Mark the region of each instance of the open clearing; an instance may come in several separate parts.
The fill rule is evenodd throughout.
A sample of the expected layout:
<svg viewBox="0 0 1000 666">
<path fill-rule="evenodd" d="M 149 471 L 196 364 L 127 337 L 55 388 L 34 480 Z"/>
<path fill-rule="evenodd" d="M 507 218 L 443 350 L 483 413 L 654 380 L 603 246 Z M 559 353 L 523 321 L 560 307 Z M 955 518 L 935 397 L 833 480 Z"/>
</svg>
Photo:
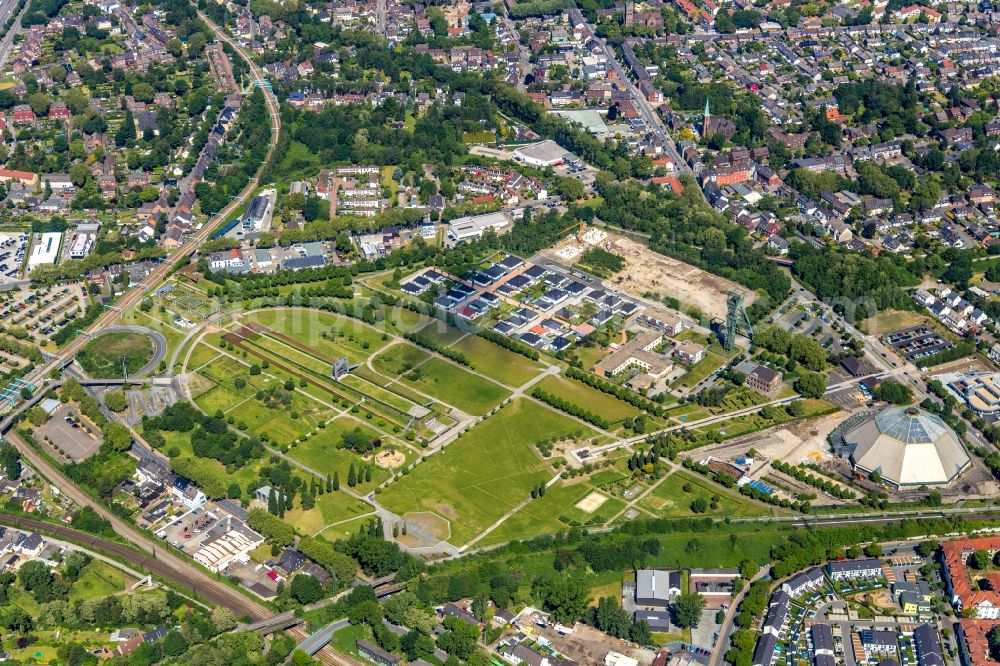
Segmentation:
<svg viewBox="0 0 1000 666">
<path fill-rule="evenodd" d="M 717 488 L 692 475 L 682 472 L 675 472 L 658 485 L 653 491 L 639 502 L 640 506 L 660 517 L 692 517 L 700 515 L 713 516 L 742 517 L 765 515 L 772 513 L 767 507 L 728 493 L 721 488 Z M 710 506 L 704 514 L 696 514 L 691 508 L 692 501 L 701 497 L 710 505 L 713 497 L 718 497 L 718 508 L 713 510 Z M 689 487 L 691 491 L 684 491 L 685 486 Z"/>
<path fill-rule="evenodd" d="M 532 488 L 549 479 L 551 474 L 537 453 L 533 442 L 561 435 L 568 435 L 583 430 L 577 423 L 554 411 L 530 401 L 521 399 L 512 402 L 462 436 L 439 453 L 422 462 L 379 494 L 379 502 L 400 515 L 414 511 L 431 511 L 450 521 L 452 536 L 450 542 L 455 545 L 465 544 L 529 495 Z"/>
<path fill-rule="evenodd" d="M 519 387 L 537 376 L 543 369 L 542 364 L 493 343 L 478 336 L 470 335 L 451 346 L 453 349 L 466 355 L 470 360 L 477 371 L 511 387 Z"/>
<path fill-rule="evenodd" d="M 437 396 L 446 402 L 469 414 L 483 415 L 511 394 L 498 384 L 473 374 L 436 356 L 404 375 L 404 380 L 415 388 L 429 394 Z"/>
<path fill-rule="evenodd" d="M 123 370 L 130 374 L 134 373 L 141 369 L 153 356 L 153 343 L 149 336 L 140 333 L 119 332 L 105 334 L 90 341 L 77 353 L 76 359 L 87 374 L 95 378 L 114 378 L 123 376 Z"/>
<path fill-rule="evenodd" d="M 726 299 L 728 292 L 735 291 L 743 294 L 748 306 L 756 297 L 755 293 L 727 279 L 713 275 L 699 268 L 653 251 L 639 242 L 618 234 L 608 233 L 606 241 L 607 249 L 625 259 L 625 268 L 604 282 L 639 297 L 651 292 L 671 295 L 686 305 L 694 307 L 714 318 L 724 319 L 727 311 Z M 580 244 L 573 238 L 544 252 L 561 262 L 566 260 L 555 253 L 565 245 Z"/>
<path fill-rule="evenodd" d="M 611 423 L 616 423 L 640 414 L 640 410 L 625 402 L 613 396 L 604 393 L 575 380 L 557 376 L 549 376 L 540 381 L 537 385 L 540 389 L 557 396 L 605 419 Z"/>
</svg>

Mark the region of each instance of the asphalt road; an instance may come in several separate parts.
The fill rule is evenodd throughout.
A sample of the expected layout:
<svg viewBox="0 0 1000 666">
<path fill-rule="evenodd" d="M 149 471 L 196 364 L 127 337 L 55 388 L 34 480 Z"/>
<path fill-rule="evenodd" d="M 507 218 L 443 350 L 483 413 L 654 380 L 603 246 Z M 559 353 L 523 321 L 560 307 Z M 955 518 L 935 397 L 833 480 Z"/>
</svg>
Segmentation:
<svg viewBox="0 0 1000 666">
<path fill-rule="evenodd" d="M 18 15 L 18 19 L 8 32 L 4 36 L 0 43 L 0 65 L 4 64 L 10 55 L 14 42 L 14 36 L 20 32 L 20 19 L 26 11 L 29 3 L 27 1 L 24 7 Z M 17 0 L 3 0 L 0 4 L 0 26 L 4 25 L 17 9 L 18 4 Z"/>
</svg>

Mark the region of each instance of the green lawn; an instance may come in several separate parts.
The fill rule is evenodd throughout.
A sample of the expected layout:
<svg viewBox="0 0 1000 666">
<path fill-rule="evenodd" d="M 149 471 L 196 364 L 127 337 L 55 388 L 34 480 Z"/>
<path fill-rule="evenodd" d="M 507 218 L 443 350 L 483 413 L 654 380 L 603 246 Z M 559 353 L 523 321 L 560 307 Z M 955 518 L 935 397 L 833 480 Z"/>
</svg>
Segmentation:
<svg viewBox="0 0 1000 666">
<path fill-rule="evenodd" d="M 518 387 L 535 377 L 543 370 L 542 364 L 517 353 L 508 350 L 485 339 L 471 334 L 453 345 L 451 348 L 462 353 L 470 360 L 477 371 L 511 387 Z"/>
<path fill-rule="evenodd" d="M 653 491 L 639 502 L 642 507 L 661 517 L 691 517 L 701 515 L 729 517 L 742 517 L 772 514 L 769 508 L 725 491 L 721 488 L 717 488 L 697 477 L 684 472 L 675 472 L 662 481 Z M 689 507 L 696 498 L 703 498 L 710 503 L 713 496 L 719 496 L 718 509 L 714 510 L 710 508 L 703 514 L 697 514 Z M 684 485 L 690 485 L 690 492 L 683 491 Z"/>
<path fill-rule="evenodd" d="M 122 377 L 125 372 L 132 374 L 141 369 L 153 356 L 153 343 L 149 336 L 139 333 L 119 332 L 121 333 L 109 333 L 96 338 L 86 344 L 76 355 L 76 359 L 87 374 L 96 378 L 109 378 Z"/>
<path fill-rule="evenodd" d="M 338 473 L 341 485 L 346 488 L 351 462 L 355 463 L 356 467 L 368 464 L 361 457 L 350 451 L 340 448 L 342 443 L 342 434 L 357 427 L 372 437 L 378 437 L 378 433 L 350 417 L 341 416 L 326 424 L 324 428 L 319 429 L 304 442 L 294 444 L 288 452 L 289 456 L 323 475 Z M 372 481 L 359 484 L 356 489 L 364 493 L 389 478 L 389 472 L 377 466 L 373 466 Z"/>
<path fill-rule="evenodd" d="M 262 310 L 251 314 L 250 318 L 274 330 L 316 349 L 320 354 L 333 358 L 347 356 L 352 363 L 359 363 L 386 345 L 387 341 L 382 339 L 383 333 L 357 320 L 323 311 L 304 308 L 280 308 Z"/>
<path fill-rule="evenodd" d="M 545 378 L 537 384 L 539 388 L 560 398 L 568 401 L 612 423 L 616 423 L 639 414 L 640 410 L 625 402 L 575 380 L 559 376 L 550 376 Z"/>
<path fill-rule="evenodd" d="M 569 483 L 559 482 L 547 489 L 545 495 L 529 503 L 512 516 L 477 544 L 483 546 L 530 538 L 543 533 L 566 529 L 573 525 L 601 525 L 611 519 L 625 507 L 624 501 L 599 493 L 607 498 L 603 504 L 590 514 L 574 506 L 596 490 L 588 483 Z"/>
<path fill-rule="evenodd" d="M 467 413 L 474 415 L 483 415 L 511 394 L 500 385 L 475 375 L 458 366 L 439 358 L 435 357 L 404 375 L 404 381 L 427 394 L 438 397 L 443 401 Z"/>
<path fill-rule="evenodd" d="M 413 345 L 406 343 L 400 343 L 392 346 L 374 357 L 372 363 L 375 369 L 391 378 L 397 377 L 430 358 L 429 353 Z"/>
<path fill-rule="evenodd" d="M 321 532 L 321 536 L 331 541 L 344 540 L 357 533 L 368 525 L 372 518 L 371 516 L 363 516 L 326 528 Z"/>
<path fill-rule="evenodd" d="M 533 445 L 534 441 L 579 432 L 579 424 L 558 413 L 528 400 L 515 400 L 449 445 L 444 450 L 422 462 L 379 494 L 380 502 L 398 514 L 427 509 L 451 521 L 452 542 L 456 545 L 464 544 L 524 499 L 530 496 L 531 489 L 550 478 L 551 473 L 540 459 Z"/>
<path fill-rule="evenodd" d="M 374 511 L 373 507 L 342 492 L 330 492 L 317 497 L 315 507 L 306 511 L 299 507 L 285 513 L 285 520 L 304 535 L 313 535 L 333 524 L 351 520 Z"/>
<path fill-rule="evenodd" d="M 125 590 L 126 586 L 126 576 L 122 572 L 103 562 L 95 560 L 85 567 L 77 581 L 72 585 L 69 595 L 69 601 L 83 600 L 110 595 Z"/>
</svg>

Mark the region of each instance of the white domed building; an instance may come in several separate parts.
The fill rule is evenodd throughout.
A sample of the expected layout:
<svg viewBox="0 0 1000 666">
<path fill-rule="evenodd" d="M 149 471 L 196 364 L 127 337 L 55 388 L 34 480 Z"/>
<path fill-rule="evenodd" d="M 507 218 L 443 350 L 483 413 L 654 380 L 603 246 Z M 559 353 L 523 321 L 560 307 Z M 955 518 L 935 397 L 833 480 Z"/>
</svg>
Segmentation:
<svg viewBox="0 0 1000 666">
<path fill-rule="evenodd" d="M 876 470 L 884 480 L 899 489 L 916 488 L 922 486 L 939 487 L 948 485 L 971 465 L 971 460 L 959 437 L 939 416 L 914 407 L 889 407 L 866 419 L 842 435 L 845 446 L 850 452 L 850 461 L 858 472 L 869 475 Z"/>
</svg>

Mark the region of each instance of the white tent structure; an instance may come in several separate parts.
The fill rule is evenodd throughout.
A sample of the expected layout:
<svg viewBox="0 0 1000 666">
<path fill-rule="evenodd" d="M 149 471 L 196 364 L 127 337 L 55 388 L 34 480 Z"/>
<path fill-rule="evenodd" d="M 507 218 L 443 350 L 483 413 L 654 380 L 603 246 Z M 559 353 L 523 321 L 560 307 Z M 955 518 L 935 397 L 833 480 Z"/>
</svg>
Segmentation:
<svg viewBox="0 0 1000 666">
<path fill-rule="evenodd" d="M 866 474 L 877 471 L 885 481 L 899 488 L 948 485 L 971 464 L 970 458 L 957 435 L 937 415 L 912 407 L 889 407 L 867 419 L 844 435 L 844 441 L 852 450 L 851 460 L 857 470 Z"/>
</svg>

